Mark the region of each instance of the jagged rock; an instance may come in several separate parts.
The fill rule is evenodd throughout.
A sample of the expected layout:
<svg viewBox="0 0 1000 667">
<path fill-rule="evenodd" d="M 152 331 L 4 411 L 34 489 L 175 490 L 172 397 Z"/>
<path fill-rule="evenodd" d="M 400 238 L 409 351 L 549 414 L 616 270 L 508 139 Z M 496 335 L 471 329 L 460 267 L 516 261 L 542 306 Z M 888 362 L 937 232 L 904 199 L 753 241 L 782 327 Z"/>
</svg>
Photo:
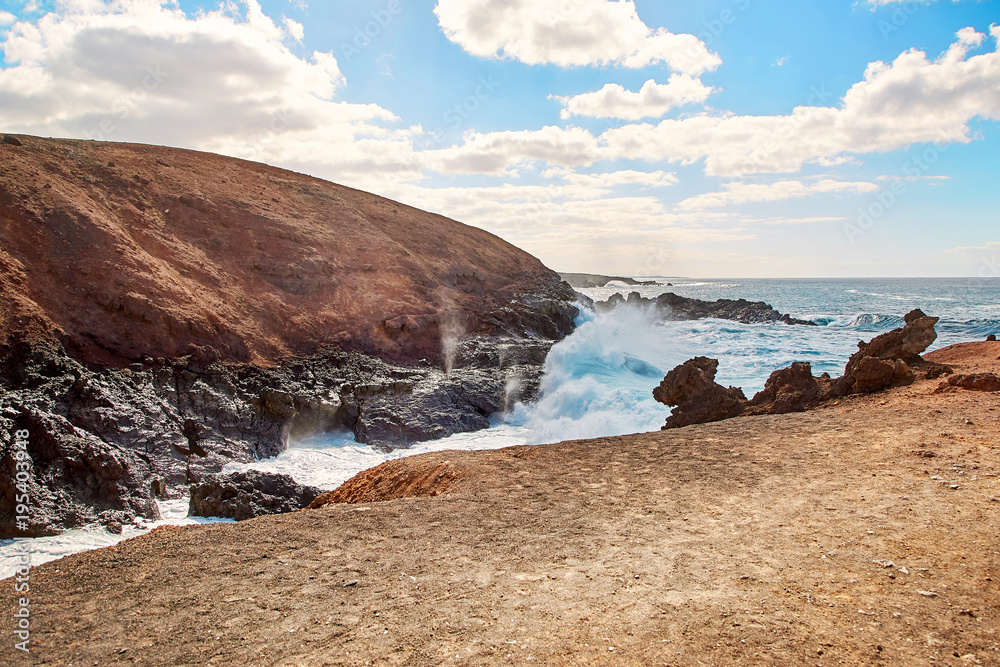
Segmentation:
<svg viewBox="0 0 1000 667">
<path fill-rule="evenodd" d="M 654 299 L 643 297 L 637 292 L 631 292 L 627 298 L 615 293 L 605 301 L 594 304 L 598 310 L 604 312 L 625 305 L 653 309 L 663 320 L 683 320 L 712 318 L 727 319 L 749 324 L 778 322 L 788 324 L 815 326 L 814 322 L 793 318 L 777 311 L 765 302 L 751 302 L 744 299 L 733 300 L 721 299 L 711 302 L 679 296 L 671 292 L 664 293 Z"/>
<path fill-rule="evenodd" d="M 550 339 L 468 337 L 460 343 L 455 368 L 449 375 L 432 366 L 399 366 L 360 353 L 332 352 L 265 368 L 249 364 L 209 364 L 148 358 L 125 369 L 93 371 L 76 362 L 60 346 L 14 343 L 0 359 L 0 415 L 8 414 L 4 434 L 26 427 L 26 410 L 70 435 L 55 437 L 77 452 L 76 442 L 92 443 L 91 454 L 69 453 L 57 456 L 58 464 L 47 454 L 30 454 L 46 473 L 34 477 L 30 496 L 39 502 L 31 534 L 50 534 L 97 521 L 106 508 L 122 509 L 120 521 L 128 524 L 137 516 L 156 519 L 154 498 L 179 497 L 189 486 L 221 471 L 226 464 L 276 456 L 284 450 L 288 440 L 336 430 L 351 430 L 359 441 L 386 450 L 489 426 L 489 414 L 512 407 L 517 400 L 530 400 L 536 393 Z M 124 486 L 102 485 L 76 492 L 73 460 L 89 456 L 113 456 L 126 470 Z M 2 508 L 15 506 L 14 461 L 0 450 L 5 459 L 0 471 L 0 496 L 11 500 L 0 508 L 0 535 L 15 536 L 14 515 Z"/>
<path fill-rule="evenodd" d="M 663 429 L 676 428 L 692 424 L 723 420 L 741 414 L 747 402 L 741 389 L 732 387 L 726 388 L 714 382 L 719 361 L 705 357 L 696 357 L 668 372 L 661 384 L 652 393 L 656 400 L 670 406 L 675 406 Z"/>
<path fill-rule="evenodd" d="M 781 369 L 773 372 L 765 383 L 765 388 L 756 394 L 750 402 L 755 407 L 766 406 L 768 413 L 777 414 L 803 410 L 817 399 L 820 393 L 820 387 L 816 379 L 811 375 L 811 364 L 807 362 L 794 362 L 789 368 Z"/>
<path fill-rule="evenodd" d="M 229 518 L 239 521 L 263 515 L 292 512 L 306 507 L 321 493 L 319 489 L 298 484 L 288 475 L 265 473 L 251 470 L 244 472 L 209 476 L 199 484 L 191 486 L 189 513 L 194 516 Z"/>
<path fill-rule="evenodd" d="M 872 392 L 913 382 L 917 377 L 913 366 L 922 366 L 921 376 L 932 378 L 950 370 L 945 367 L 924 361 L 919 355 L 936 340 L 935 326 L 939 318 L 926 316 L 920 309 L 915 309 L 904 317 L 905 326 L 877 336 L 867 343 L 863 341 L 858 343 L 858 351 L 849 359 L 843 376 L 834 382 L 830 392 L 832 396 Z"/>
<path fill-rule="evenodd" d="M 113 521 L 131 520 L 138 516 L 159 519 L 159 513 L 150 488 L 144 482 L 148 465 L 138 456 L 106 442 L 91 433 L 78 429 L 64 417 L 26 407 L 20 412 L 6 406 L 0 425 L 6 435 L 22 429 L 28 431 L 27 448 L 30 464 L 29 479 L 24 483 L 30 502 L 27 525 L 17 524 L 14 498 L 26 490 L 18 487 L 14 442 L 8 439 L 2 443 L 2 464 L 0 468 L 0 496 L 6 500 L 0 509 L 0 538 L 44 536 L 94 523 L 109 524 Z"/>
<path fill-rule="evenodd" d="M 948 366 L 927 361 L 918 356 L 936 339 L 935 325 L 939 318 L 928 317 L 918 309 L 906 315 L 904 327 L 880 335 L 868 342 L 858 342 L 859 351 L 848 360 L 843 377 L 833 380 L 825 372 L 819 379 L 812 376 L 810 363 L 798 362 L 772 373 L 762 390 L 748 402 L 740 389 L 731 387 L 726 389 L 714 381 L 718 360 L 700 357 L 690 360 L 670 371 L 653 393 L 655 400 L 675 407 L 663 428 L 671 428 L 720 420 L 739 415 L 779 414 L 807 409 L 823 401 L 850 394 L 864 394 L 911 383 L 918 379 L 933 379 L 952 372 Z M 964 380 L 953 378 L 939 387 L 939 391 L 958 386 L 973 388 L 994 386 L 989 378 L 963 376 Z"/>
</svg>

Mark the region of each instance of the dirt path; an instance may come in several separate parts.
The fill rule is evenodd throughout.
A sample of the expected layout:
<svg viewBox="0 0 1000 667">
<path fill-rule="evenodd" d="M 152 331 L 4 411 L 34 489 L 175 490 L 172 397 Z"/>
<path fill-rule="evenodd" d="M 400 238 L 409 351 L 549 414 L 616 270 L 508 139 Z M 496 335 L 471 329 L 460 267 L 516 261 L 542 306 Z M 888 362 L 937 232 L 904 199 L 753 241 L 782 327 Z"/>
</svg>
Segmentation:
<svg viewBox="0 0 1000 667">
<path fill-rule="evenodd" d="M 962 390 L 935 395 L 936 380 L 793 415 L 742 418 L 666 432 L 479 453 L 443 452 L 406 460 L 414 468 L 446 470 L 450 485 L 443 496 L 336 505 L 232 525 L 162 529 L 111 548 L 73 556 L 31 571 L 32 654 L 25 664 L 288 665 L 585 664 L 634 665 L 757 664 L 1000 665 L 1000 394 Z M 956 364 L 960 372 L 1000 371 L 1000 344 L 981 343 L 938 352 L 931 358 Z M 13 656 L 9 610 L 4 615 L 3 661 Z"/>
</svg>

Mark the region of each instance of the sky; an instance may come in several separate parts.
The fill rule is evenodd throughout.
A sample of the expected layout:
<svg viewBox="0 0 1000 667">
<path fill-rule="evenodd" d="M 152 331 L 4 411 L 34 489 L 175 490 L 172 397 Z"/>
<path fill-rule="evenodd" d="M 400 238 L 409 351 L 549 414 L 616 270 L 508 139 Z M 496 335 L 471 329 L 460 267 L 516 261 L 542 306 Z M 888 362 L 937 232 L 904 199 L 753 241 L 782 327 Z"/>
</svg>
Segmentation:
<svg viewBox="0 0 1000 667">
<path fill-rule="evenodd" d="M 488 230 L 535 255 L 554 270 L 633 275 L 752 277 L 1000 276 L 1000 0 L 872 0 L 805 2 L 789 0 L 625 1 L 589 0 L 255 0 L 218 2 L 137 0 L 0 0 L 0 132 L 160 144 L 220 153 L 276 165 L 375 193 Z"/>
</svg>

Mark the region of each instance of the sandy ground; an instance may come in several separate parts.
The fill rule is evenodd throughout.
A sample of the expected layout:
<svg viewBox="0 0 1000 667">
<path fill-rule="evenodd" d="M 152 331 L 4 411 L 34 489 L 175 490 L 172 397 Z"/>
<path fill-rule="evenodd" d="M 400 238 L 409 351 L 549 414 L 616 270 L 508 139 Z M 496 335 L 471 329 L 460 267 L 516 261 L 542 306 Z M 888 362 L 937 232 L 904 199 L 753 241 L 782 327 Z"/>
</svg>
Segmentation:
<svg viewBox="0 0 1000 667">
<path fill-rule="evenodd" d="M 448 491 L 440 496 L 325 507 L 229 525 L 161 529 L 141 538 L 41 566 L 31 572 L 32 653 L 22 661 L 12 649 L 10 584 L 5 582 L 2 662 L 72 665 L 476 665 L 525 664 L 692 665 L 757 664 L 1000 665 L 1000 394 L 963 390 L 934 394 L 934 380 L 868 397 L 852 398 L 810 413 L 744 418 L 665 432 L 479 453 L 443 452 L 407 460 L 417 470 L 447 470 Z M 1000 344 L 979 343 L 928 355 L 961 371 L 1000 371 Z"/>
</svg>

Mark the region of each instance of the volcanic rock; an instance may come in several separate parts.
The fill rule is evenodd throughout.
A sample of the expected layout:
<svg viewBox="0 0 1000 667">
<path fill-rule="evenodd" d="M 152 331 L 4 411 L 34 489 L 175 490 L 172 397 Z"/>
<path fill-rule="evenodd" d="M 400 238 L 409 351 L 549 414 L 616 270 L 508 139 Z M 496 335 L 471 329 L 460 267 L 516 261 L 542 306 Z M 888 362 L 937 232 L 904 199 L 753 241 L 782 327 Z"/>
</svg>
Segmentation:
<svg viewBox="0 0 1000 667">
<path fill-rule="evenodd" d="M 973 374 L 955 374 L 942 381 L 935 391 L 940 392 L 956 389 L 964 389 L 974 391 L 980 391 L 993 392 L 1000 391 L 1000 377 L 993 373 L 975 373 Z"/>
<path fill-rule="evenodd" d="M 615 293 L 605 301 L 594 304 L 599 311 L 606 312 L 625 305 L 644 308 L 655 311 L 662 320 L 688 320 L 710 318 L 727 319 L 749 324 L 781 322 L 779 323 L 815 326 L 814 322 L 793 318 L 776 310 L 765 302 L 751 302 L 744 299 L 719 299 L 713 302 L 684 297 L 668 292 L 653 298 L 642 297 L 638 292 L 631 292 L 627 298 Z"/>
<path fill-rule="evenodd" d="M 32 138 L 21 146 L 0 142 L 0 497 L 0 538 L 53 533 L 115 516 L 122 523 L 158 517 L 154 497 L 176 497 L 220 472 L 226 464 L 276 456 L 293 440 L 317 433 L 348 429 L 359 441 L 387 449 L 487 426 L 489 414 L 535 394 L 547 349 L 575 327 L 577 293 L 536 259 L 487 232 L 366 193 L 272 167 L 214 155 L 154 146 Z M 15 527 L 16 465 L 11 437 L 18 428 L 30 431 L 32 523 L 25 532 Z"/>
<path fill-rule="evenodd" d="M 663 429 L 721 420 L 738 415 L 780 414 L 808 409 L 824 401 L 850 394 L 865 394 L 911 383 L 918 379 L 933 379 L 952 372 L 950 366 L 921 359 L 920 355 L 936 338 L 935 325 L 939 318 L 928 317 L 918 309 L 906 315 L 904 327 L 880 335 L 868 342 L 858 342 L 859 350 L 849 359 L 842 378 L 832 379 L 826 374 L 818 378 L 812 377 L 810 363 L 795 362 L 789 368 L 773 371 L 763 389 L 748 402 L 739 388 L 724 388 L 714 381 L 719 361 L 702 357 L 690 360 L 670 371 L 653 393 L 656 400 L 674 408 Z M 964 376 L 962 380 L 952 378 L 937 390 L 960 387 L 991 391 L 992 378 Z"/>
<path fill-rule="evenodd" d="M 998 337 L 994 334 L 990 334 L 986 339 L 987 342 L 996 342 Z"/>
<path fill-rule="evenodd" d="M 750 402 L 753 407 L 766 406 L 768 414 L 779 414 L 804 410 L 817 399 L 820 393 L 820 387 L 816 379 L 812 376 L 810 362 L 793 362 L 789 368 L 781 369 L 774 371 L 765 383 L 765 388 L 756 394 Z"/>
<path fill-rule="evenodd" d="M 668 372 L 661 384 L 653 390 L 653 395 L 656 400 L 670 406 L 675 406 L 663 429 L 676 428 L 692 424 L 718 421 L 739 415 L 743 412 L 747 401 L 741 389 L 732 387 L 726 388 L 715 382 L 715 378 L 719 361 L 705 357 L 696 357 Z"/>
<path fill-rule="evenodd" d="M 306 507 L 322 492 L 318 489 L 297 484 L 289 475 L 264 473 L 259 471 L 250 470 L 243 472 L 209 476 L 199 484 L 191 486 L 189 514 L 194 516 L 230 518 L 238 521 L 265 515 L 291 512 Z"/>
<path fill-rule="evenodd" d="M 834 383 L 830 393 L 834 396 L 872 392 L 913 382 L 917 377 L 915 369 L 920 371 L 920 377 L 933 378 L 950 371 L 942 365 L 925 362 L 919 355 L 936 340 L 935 326 L 939 318 L 926 316 L 920 309 L 915 309 L 904 317 L 905 326 L 882 334 L 867 342 L 858 342 L 858 351 L 849 359 L 843 376 Z"/>
</svg>

